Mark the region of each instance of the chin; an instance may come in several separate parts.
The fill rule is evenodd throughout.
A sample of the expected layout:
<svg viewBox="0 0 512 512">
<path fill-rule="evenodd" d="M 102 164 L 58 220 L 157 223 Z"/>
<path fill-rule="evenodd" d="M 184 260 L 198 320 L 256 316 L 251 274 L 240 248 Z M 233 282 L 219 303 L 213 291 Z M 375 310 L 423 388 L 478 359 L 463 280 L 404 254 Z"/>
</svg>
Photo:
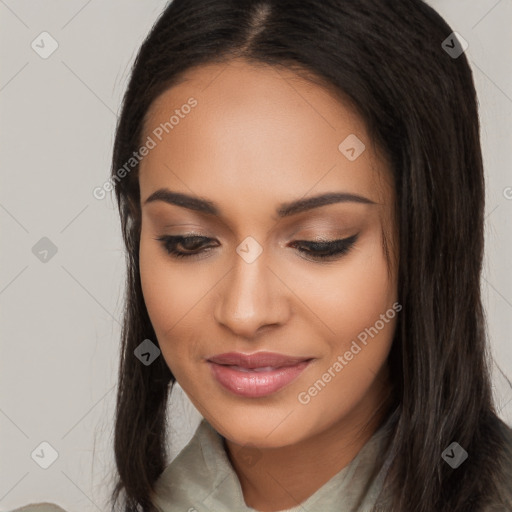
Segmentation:
<svg viewBox="0 0 512 512">
<path fill-rule="evenodd" d="M 262 448 L 275 448 L 297 443 L 308 434 L 303 420 L 295 417 L 293 413 L 289 414 L 290 408 L 284 408 L 274 414 L 269 414 L 268 408 L 261 408 L 261 410 L 252 412 L 245 410 L 241 410 L 238 413 L 232 409 L 229 417 L 225 422 L 222 420 L 213 425 L 219 432 L 222 435 L 233 443 L 240 445 L 250 444 Z"/>
</svg>

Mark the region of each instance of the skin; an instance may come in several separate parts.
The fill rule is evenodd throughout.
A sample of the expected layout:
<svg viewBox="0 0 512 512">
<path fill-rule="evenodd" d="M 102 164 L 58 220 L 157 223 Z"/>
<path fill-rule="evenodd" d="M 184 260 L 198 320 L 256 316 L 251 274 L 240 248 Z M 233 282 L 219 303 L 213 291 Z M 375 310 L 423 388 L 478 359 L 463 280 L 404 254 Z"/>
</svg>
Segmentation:
<svg viewBox="0 0 512 512">
<path fill-rule="evenodd" d="M 309 389 L 365 329 L 371 327 L 397 300 L 396 259 L 392 250 L 390 275 L 383 247 L 383 231 L 393 247 L 397 237 L 393 217 L 395 199 L 388 162 L 372 145 L 362 120 L 339 95 L 290 71 L 234 60 L 227 64 L 206 65 L 189 70 L 182 82 L 167 90 L 154 102 L 146 117 L 144 139 L 192 96 L 199 102 L 141 161 L 139 177 L 142 215 L 140 246 L 140 270 L 144 299 L 166 363 L 196 408 L 226 440 L 227 454 L 238 476 L 246 504 L 260 511 L 276 511 L 295 506 L 306 499 L 350 462 L 381 423 L 375 412 L 389 390 L 386 360 L 395 332 L 396 316 L 316 395 L 307 404 L 299 403 L 298 394 Z M 206 361 L 209 356 L 229 351 L 252 352 L 269 351 L 315 359 L 292 383 L 267 397 L 242 398 L 224 389 L 214 378 Z M 330 204 L 281 219 L 275 213 L 281 203 L 328 192 L 349 192 L 366 197 L 376 204 L 349 202 Z M 354 245 L 346 254 L 325 263 L 311 259 L 290 244 L 296 240 L 338 239 L 360 234 Z M 159 201 L 144 203 L 154 191 L 163 188 L 208 199 L 217 204 L 222 214 L 218 217 Z M 203 245 L 213 248 L 194 259 L 177 259 L 168 254 L 158 236 L 192 234 L 211 238 Z M 235 250 L 248 235 L 256 239 L 264 251 L 252 264 L 246 263 Z M 367 145 L 365 151 L 354 161 L 349 161 L 337 146 L 352 133 Z M 245 455 L 252 454 L 257 462 L 248 465 Z"/>
</svg>

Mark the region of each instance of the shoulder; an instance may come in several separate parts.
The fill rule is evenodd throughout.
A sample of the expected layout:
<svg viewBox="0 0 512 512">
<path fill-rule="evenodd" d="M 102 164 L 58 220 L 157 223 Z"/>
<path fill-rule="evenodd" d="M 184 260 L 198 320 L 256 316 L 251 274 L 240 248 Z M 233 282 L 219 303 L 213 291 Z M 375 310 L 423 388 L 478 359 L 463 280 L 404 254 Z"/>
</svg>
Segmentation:
<svg viewBox="0 0 512 512">
<path fill-rule="evenodd" d="M 46 503 L 36 503 L 27 505 L 7 512 L 67 512 L 62 508 L 56 504 L 44 502 Z"/>
<path fill-rule="evenodd" d="M 223 458 L 221 437 L 203 418 L 190 441 L 161 474 L 154 486 L 152 497 L 154 504 L 166 511 L 171 504 L 174 508 L 183 507 L 194 499 L 200 500 L 205 498 L 211 491 L 217 487 L 225 471 Z"/>
</svg>

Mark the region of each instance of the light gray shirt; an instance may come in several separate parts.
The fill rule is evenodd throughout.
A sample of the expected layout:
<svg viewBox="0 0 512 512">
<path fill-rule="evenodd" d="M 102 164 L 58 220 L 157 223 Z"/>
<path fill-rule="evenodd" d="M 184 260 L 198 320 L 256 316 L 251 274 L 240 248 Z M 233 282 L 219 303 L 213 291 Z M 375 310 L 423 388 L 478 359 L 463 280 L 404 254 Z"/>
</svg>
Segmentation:
<svg viewBox="0 0 512 512">
<path fill-rule="evenodd" d="M 227 456 L 224 446 L 224 438 L 203 418 L 190 441 L 159 477 L 156 483 L 153 501 L 161 512 L 258 512 L 245 504 L 241 486 L 237 475 Z M 377 464 L 385 452 L 385 446 L 396 418 L 394 413 L 386 421 L 370 438 L 351 462 L 337 473 L 306 500 L 294 507 L 280 512 L 361 512 L 370 512 L 377 502 L 386 509 L 384 496 L 379 496 L 389 462 L 389 455 L 383 464 Z M 508 443 L 508 456 L 504 474 L 511 477 L 501 491 L 511 505 L 512 469 L 512 432 L 507 429 Z M 11 512 L 65 512 L 62 508 L 50 503 L 42 503 L 29 505 Z M 482 512 L 512 510 L 512 508 L 501 508 L 491 505 Z"/>
<path fill-rule="evenodd" d="M 161 512 L 258 512 L 246 505 L 238 477 L 226 454 L 223 437 L 203 418 L 190 441 L 160 476 L 155 485 L 154 502 Z M 382 452 L 391 424 L 391 417 L 373 435 L 350 463 L 336 474 L 311 496 L 299 505 L 281 512 L 339 512 L 341 504 L 345 512 L 370 512 L 380 490 L 384 476 L 384 466 L 381 471 L 376 471 L 375 465 L 376 457 Z M 40 503 L 13 510 L 12 512 L 67 512 L 57 505 L 50 503 Z"/>
<path fill-rule="evenodd" d="M 257 512 L 246 505 L 239 480 L 225 450 L 222 436 L 203 418 L 191 440 L 166 469 L 162 474 L 156 484 L 155 503 L 161 512 Z M 352 461 L 303 502 L 294 507 L 280 512 L 303 512 L 314 511 L 331 512 L 343 510 L 347 512 L 370 512 L 382 487 L 382 482 L 385 475 L 386 463 L 380 471 L 376 466 L 376 459 L 382 453 L 392 422 L 390 417 L 370 438 Z"/>
</svg>

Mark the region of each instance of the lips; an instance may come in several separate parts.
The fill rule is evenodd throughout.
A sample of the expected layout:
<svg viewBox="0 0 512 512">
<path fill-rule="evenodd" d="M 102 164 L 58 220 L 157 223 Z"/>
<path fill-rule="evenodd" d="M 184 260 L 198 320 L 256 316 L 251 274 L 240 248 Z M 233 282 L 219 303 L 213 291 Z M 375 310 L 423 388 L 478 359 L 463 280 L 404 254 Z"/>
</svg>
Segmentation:
<svg viewBox="0 0 512 512">
<path fill-rule="evenodd" d="M 207 361 L 214 379 L 225 389 L 234 394 L 247 398 L 255 398 L 267 396 L 280 390 L 296 379 L 309 365 L 313 358 L 291 356 L 268 352 L 261 352 L 250 354 L 231 352 L 210 357 Z"/>
<path fill-rule="evenodd" d="M 310 360 L 310 357 L 304 357 L 290 356 L 282 354 L 270 352 L 259 352 L 251 354 L 245 354 L 237 352 L 230 352 L 216 355 L 208 359 L 208 361 L 221 365 L 231 366 L 242 371 L 270 371 L 280 368 L 294 366 L 301 362 Z"/>
</svg>

